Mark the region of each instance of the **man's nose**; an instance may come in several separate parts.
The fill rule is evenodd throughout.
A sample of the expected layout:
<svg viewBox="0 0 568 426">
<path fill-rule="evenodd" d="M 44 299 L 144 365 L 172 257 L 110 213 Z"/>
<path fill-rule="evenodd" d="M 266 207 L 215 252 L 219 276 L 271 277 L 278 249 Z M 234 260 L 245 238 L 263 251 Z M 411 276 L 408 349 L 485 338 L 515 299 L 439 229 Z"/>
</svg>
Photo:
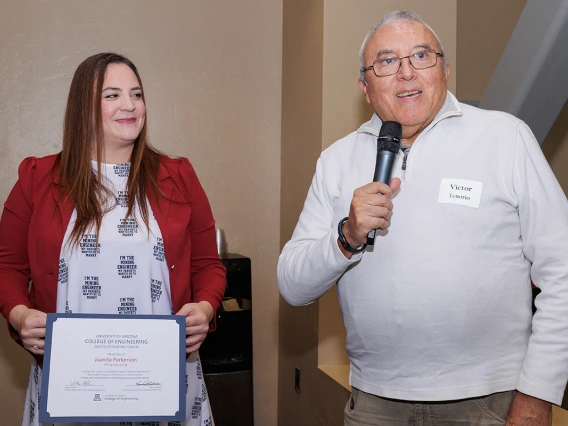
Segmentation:
<svg viewBox="0 0 568 426">
<path fill-rule="evenodd" d="M 415 73 L 415 69 L 412 65 L 410 61 L 410 58 L 403 58 L 405 59 L 401 59 L 400 68 L 398 74 L 399 78 L 405 79 L 406 80 L 411 79 L 414 77 Z"/>
</svg>

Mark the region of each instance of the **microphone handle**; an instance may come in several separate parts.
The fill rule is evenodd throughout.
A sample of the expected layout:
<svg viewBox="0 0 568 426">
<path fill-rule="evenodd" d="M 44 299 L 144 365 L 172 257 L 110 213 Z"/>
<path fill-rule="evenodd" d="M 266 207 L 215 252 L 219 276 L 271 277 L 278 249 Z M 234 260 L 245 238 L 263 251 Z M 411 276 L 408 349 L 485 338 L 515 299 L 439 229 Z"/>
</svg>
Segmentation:
<svg viewBox="0 0 568 426">
<path fill-rule="evenodd" d="M 397 154 L 390 151 L 377 151 L 377 157 L 376 164 L 373 181 L 376 182 L 380 182 L 390 184 L 391 177 L 392 171 L 396 158 Z M 374 245 L 376 230 L 371 230 L 368 235 L 366 242 L 367 245 Z"/>
</svg>

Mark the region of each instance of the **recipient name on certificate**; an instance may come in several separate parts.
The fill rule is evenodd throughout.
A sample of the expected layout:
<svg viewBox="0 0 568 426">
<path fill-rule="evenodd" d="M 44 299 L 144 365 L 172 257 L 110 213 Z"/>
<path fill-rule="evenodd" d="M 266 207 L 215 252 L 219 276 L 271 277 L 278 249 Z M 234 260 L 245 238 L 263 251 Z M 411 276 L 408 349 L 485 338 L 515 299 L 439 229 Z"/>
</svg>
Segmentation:
<svg viewBox="0 0 568 426">
<path fill-rule="evenodd" d="M 185 316 L 141 316 L 70 314 L 48 314 L 47 321 L 45 356 L 43 368 L 42 401 L 40 408 L 40 422 L 90 422 L 145 421 L 172 421 L 185 420 Z"/>
</svg>

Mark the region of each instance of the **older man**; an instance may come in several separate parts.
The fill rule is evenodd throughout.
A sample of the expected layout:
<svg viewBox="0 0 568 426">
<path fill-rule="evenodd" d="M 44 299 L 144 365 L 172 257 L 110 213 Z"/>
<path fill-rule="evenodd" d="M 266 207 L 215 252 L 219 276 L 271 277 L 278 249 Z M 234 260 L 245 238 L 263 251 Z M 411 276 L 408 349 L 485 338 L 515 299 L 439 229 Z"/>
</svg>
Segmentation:
<svg viewBox="0 0 568 426">
<path fill-rule="evenodd" d="M 389 14 L 369 32 L 362 45 L 360 88 L 376 112 L 370 121 L 323 152 L 293 237 L 285 246 L 279 260 L 278 276 L 281 293 L 292 305 L 303 305 L 315 301 L 337 281 L 337 290 L 347 334 L 346 343 L 351 365 L 350 383 L 354 389 L 345 409 L 345 425 L 453 424 L 474 425 L 551 425 L 551 403 L 560 404 L 568 375 L 568 202 L 527 125 L 509 114 L 478 109 L 459 103 L 447 89 L 449 69 L 440 40 L 418 15 L 403 10 Z M 383 121 L 396 121 L 402 124 L 402 148 L 395 163 L 391 184 L 371 183 L 377 146 L 377 137 Z M 531 313 L 531 277 L 543 292 L 536 298 L 537 314 Z M 367 233 L 378 228 L 375 246 L 365 248 Z"/>
</svg>

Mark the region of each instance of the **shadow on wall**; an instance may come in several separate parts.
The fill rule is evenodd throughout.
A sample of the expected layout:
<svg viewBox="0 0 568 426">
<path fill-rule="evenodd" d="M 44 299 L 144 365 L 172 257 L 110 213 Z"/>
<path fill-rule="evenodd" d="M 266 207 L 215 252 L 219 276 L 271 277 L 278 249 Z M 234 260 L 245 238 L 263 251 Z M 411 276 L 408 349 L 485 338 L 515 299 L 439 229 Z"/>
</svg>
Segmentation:
<svg viewBox="0 0 568 426">
<path fill-rule="evenodd" d="M 317 354 L 318 342 L 318 329 L 313 327 L 306 327 L 306 324 L 317 324 L 319 305 L 318 301 L 314 303 L 304 306 L 294 306 L 290 305 L 280 296 L 280 308 L 281 314 L 279 324 L 291 324 L 292 326 L 288 328 L 280 327 L 281 336 L 286 342 L 280 345 L 280 350 L 285 359 L 293 358 L 295 359 Z M 315 357 L 317 367 L 317 356 L 316 359 Z"/>
<path fill-rule="evenodd" d="M 552 158 L 554 158 L 563 144 L 568 143 L 568 104 L 566 102 L 555 123 L 542 146 L 543 153 L 550 163 Z"/>
</svg>

